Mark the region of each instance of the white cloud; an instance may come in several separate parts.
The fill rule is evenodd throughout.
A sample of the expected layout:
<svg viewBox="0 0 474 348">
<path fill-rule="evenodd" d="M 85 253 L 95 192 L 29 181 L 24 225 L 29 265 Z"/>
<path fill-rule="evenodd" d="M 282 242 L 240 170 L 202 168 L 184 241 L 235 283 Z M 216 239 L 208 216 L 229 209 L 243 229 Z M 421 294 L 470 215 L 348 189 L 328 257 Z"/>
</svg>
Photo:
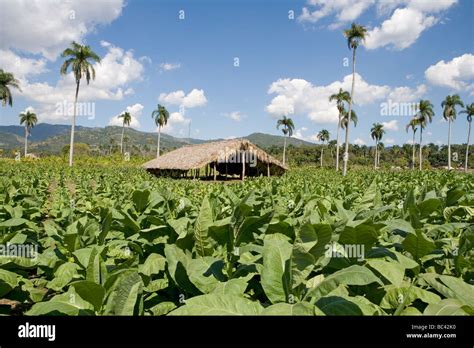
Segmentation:
<svg viewBox="0 0 474 348">
<path fill-rule="evenodd" d="M 169 105 L 177 105 L 181 106 L 185 108 L 192 108 L 204 106 L 207 104 L 207 99 L 203 90 L 201 89 L 194 89 L 187 94 L 182 90 L 180 90 L 168 93 L 161 93 L 158 98 L 159 102 Z"/>
<path fill-rule="evenodd" d="M 385 130 L 398 131 L 398 120 L 393 120 L 386 122 L 382 122 L 382 124 Z"/>
<path fill-rule="evenodd" d="M 88 86 L 84 80 L 81 80 L 79 95 L 79 102 L 92 102 L 96 100 L 121 100 L 125 96 L 132 94 L 133 90 L 129 85 L 134 82 L 141 80 L 143 71 L 143 66 L 138 60 L 134 58 L 132 50 L 126 51 L 107 43 L 106 47 L 108 51 L 100 63 L 94 63 L 94 68 L 96 72 L 96 80 L 91 80 Z M 55 86 L 45 82 L 39 82 L 31 83 L 25 79 L 21 82 L 22 93 L 18 95 L 39 104 L 39 116 L 43 120 L 56 120 L 68 118 L 70 116 L 55 112 L 57 103 L 72 103 L 74 98 L 75 88 L 75 80 L 71 72 L 65 76 L 61 76 Z"/>
<path fill-rule="evenodd" d="M 233 111 L 235 112 L 227 113 L 223 113 L 224 116 L 235 121 L 240 122 L 243 118 L 247 117 L 244 115 L 239 111 Z"/>
<path fill-rule="evenodd" d="M 394 144 L 395 142 L 396 141 L 392 138 L 387 138 L 386 140 L 385 138 L 385 143 L 390 144 Z"/>
<path fill-rule="evenodd" d="M 414 89 L 409 87 L 398 87 L 393 89 L 388 96 L 388 99 L 398 103 L 411 102 L 415 101 L 419 99 L 426 94 L 427 90 L 427 85 L 421 84 Z"/>
<path fill-rule="evenodd" d="M 180 63 L 169 63 L 165 62 L 160 64 L 160 70 L 163 71 L 169 71 L 173 70 L 178 69 L 182 66 L 181 65 Z"/>
<path fill-rule="evenodd" d="M 338 117 L 338 111 L 335 102 L 329 102 L 329 96 L 338 91 L 340 87 L 344 90 L 351 90 L 352 75 L 346 75 L 342 81 L 337 81 L 325 86 L 316 86 L 303 79 L 280 79 L 272 83 L 268 90 L 268 94 L 277 94 L 266 107 L 266 111 L 274 117 L 279 117 L 283 115 L 301 114 L 305 115 L 311 120 L 316 123 L 337 123 Z M 354 103 L 356 111 L 358 106 L 370 104 L 380 100 L 384 100 L 390 97 L 400 100 L 409 100 L 408 96 L 414 98 L 424 93 L 427 88 L 423 85 L 413 89 L 406 87 L 399 87 L 393 88 L 386 85 L 373 85 L 364 80 L 359 74 L 356 74 L 356 90 L 354 98 Z"/>
<path fill-rule="evenodd" d="M 142 104 L 136 103 L 136 104 L 129 106 L 124 110 L 117 115 L 111 118 L 109 122 L 109 125 L 114 126 L 122 126 L 123 124 L 123 119 L 119 118 L 119 116 L 125 112 L 129 112 L 131 116 L 131 121 L 130 126 L 134 128 L 139 128 L 140 124 L 139 119 L 142 113 L 144 107 Z"/>
<path fill-rule="evenodd" d="M 94 0 L 68 1 L 46 0 L 18 0 L 14 1 L 2 1 L 0 15 L 0 38 L 0 49 L 14 49 L 24 52 L 42 55 L 48 59 L 53 60 L 73 41 L 81 42 L 86 35 L 94 31 L 97 26 L 109 24 L 121 15 L 124 4 L 123 0 L 98 1 Z"/>
<path fill-rule="evenodd" d="M 298 17 L 298 21 L 314 23 L 326 16 L 335 15 L 337 19 L 338 23 L 352 21 L 359 17 L 363 12 L 373 5 L 374 0 L 334 0 L 330 1 L 324 0 L 311 0 L 307 3 L 312 7 L 316 7 L 313 10 L 307 7 L 302 8 L 302 14 Z"/>
<path fill-rule="evenodd" d="M 377 14 L 381 17 L 391 16 L 379 25 L 368 31 L 365 46 L 369 49 L 373 49 L 386 46 L 401 50 L 406 48 L 413 44 L 419 37 L 423 31 L 440 22 L 440 18 L 439 13 L 448 9 L 455 4 L 458 0 L 383 0 L 379 1 L 369 0 L 308 0 L 308 7 L 303 7 L 301 15 L 297 18 L 301 22 L 315 23 L 325 17 L 334 16 L 334 21 L 327 27 L 330 29 L 335 29 L 354 21 L 376 4 Z"/>
<path fill-rule="evenodd" d="M 10 72 L 14 74 L 16 78 L 22 80 L 30 76 L 37 75 L 43 73 L 47 71 L 46 66 L 47 61 L 44 58 L 36 59 L 21 57 L 10 50 L 4 50 L 0 49 L 0 67 L 5 71 Z"/>
<path fill-rule="evenodd" d="M 381 26 L 368 31 L 365 46 L 368 49 L 375 49 L 380 47 L 389 46 L 398 50 L 402 50 L 412 45 L 419 37 L 422 32 L 437 23 L 437 19 L 433 16 L 427 16 L 415 9 L 409 8 L 402 8 L 400 9 L 396 9 L 390 19 L 383 22 Z"/>
<path fill-rule="evenodd" d="M 425 72 L 425 77 L 431 84 L 456 89 L 454 90 L 470 89 L 474 88 L 472 81 L 474 78 L 474 55 L 466 53 L 466 54 L 454 58 L 450 61 L 446 62 L 442 60 L 428 68 Z"/>
<path fill-rule="evenodd" d="M 162 128 L 163 132 L 167 133 L 168 134 L 174 134 L 182 136 L 183 135 L 187 127 L 191 121 L 191 119 L 184 117 L 183 113 L 177 112 L 171 112 L 170 116 L 166 125 Z"/>
<path fill-rule="evenodd" d="M 354 144 L 357 145 L 365 145 L 366 143 L 363 139 L 359 138 L 357 138 L 354 140 Z"/>
</svg>

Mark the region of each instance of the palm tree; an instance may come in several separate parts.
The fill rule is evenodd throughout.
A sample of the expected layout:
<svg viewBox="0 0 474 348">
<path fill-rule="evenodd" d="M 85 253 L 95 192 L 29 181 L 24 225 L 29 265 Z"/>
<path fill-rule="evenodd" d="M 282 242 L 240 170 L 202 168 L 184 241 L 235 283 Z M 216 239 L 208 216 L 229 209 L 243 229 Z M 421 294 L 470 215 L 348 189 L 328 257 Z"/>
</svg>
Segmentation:
<svg viewBox="0 0 474 348">
<path fill-rule="evenodd" d="M 353 55 L 352 78 L 352 84 L 350 97 L 349 104 L 349 115 L 352 115 L 352 107 L 354 95 L 355 83 L 355 72 L 356 54 L 356 50 L 359 45 L 361 41 L 365 41 L 365 37 L 367 30 L 364 26 L 358 25 L 353 22 L 351 28 L 344 30 L 344 35 L 347 40 L 348 48 L 353 50 Z M 347 166 L 349 155 L 349 123 L 348 123 L 345 131 L 345 136 L 346 140 L 345 145 L 345 151 L 343 159 L 343 176 L 345 176 L 347 172 Z"/>
<path fill-rule="evenodd" d="M 88 46 L 79 44 L 75 42 L 72 42 L 70 47 L 63 51 L 61 56 L 66 59 L 61 67 L 60 71 L 61 75 L 67 74 L 69 66 L 73 72 L 76 84 L 76 88 L 74 104 L 74 109 L 71 130 L 70 145 L 69 166 L 73 166 L 74 140 L 74 134 L 76 119 L 77 104 L 80 82 L 83 76 L 85 76 L 87 84 L 89 84 L 91 78 L 95 80 L 95 71 L 93 66 L 89 59 L 100 64 L 100 57 Z"/>
<path fill-rule="evenodd" d="M 328 130 L 324 129 L 320 131 L 317 136 L 317 139 L 323 143 L 323 145 L 321 149 L 321 154 L 320 163 L 321 169 L 323 165 L 323 159 L 324 143 L 330 140 L 330 134 Z"/>
<path fill-rule="evenodd" d="M 422 147 L 423 149 L 422 140 L 422 133 L 428 123 L 431 123 L 433 115 L 434 117 L 433 104 L 428 100 L 420 100 L 418 107 L 418 111 L 415 116 L 417 120 L 417 124 L 420 125 L 420 138 L 419 169 L 422 170 Z"/>
<path fill-rule="evenodd" d="M 293 131 L 295 127 L 293 122 L 291 118 L 286 118 L 288 117 L 284 116 L 282 118 L 277 121 L 277 129 L 279 129 L 281 125 L 283 127 L 282 131 L 284 135 L 284 139 L 283 160 L 283 165 L 285 165 L 286 161 L 286 138 L 287 136 L 291 137 L 293 133 Z"/>
<path fill-rule="evenodd" d="M 418 122 L 417 118 L 415 117 L 414 116 L 406 126 L 406 131 L 409 132 L 407 131 L 411 128 L 413 133 L 412 146 L 412 169 L 416 168 L 415 167 L 415 155 L 416 149 L 415 138 L 415 134 L 417 130 Z"/>
<path fill-rule="evenodd" d="M 153 111 L 151 116 L 154 120 L 156 125 L 158 128 L 158 134 L 157 153 L 157 159 L 160 155 L 160 146 L 161 128 L 167 124 L 169 117 L 169 113 L 163 105 L 157 104 L 157 109 Z"/>
<path fill-rule="evenodd" d="M 445 99 L 440 105 L 444 108 L 443 113 L 444 119 L 448 121 L 449 126 L 448 127 L 448 170 L 451 170 L 451 124 L 456 118 L 456 105 L 464 107 L 464 105 L 459 96 L 460 95 L 454 94 L 456 95 L 448 95 Z"/>
<path fill-rule="evenodd" d="M 121 138 L 121 143 L 120 147 L 121 151 L 121 154 L 123 154 L 123 148 L 124 132 L 125 126 L 130 126 L 130 125 L 132 118 L 129 112 L 125 112 L 119 116 L 118 115 L 119 120 L 121 117 L 123 120 L 123 126 Z"/>
<path fill-rule="evenodd" d="M 36 125 L 37 121 L 37 115 L 33 112 L 28 110 L 19 114 L 20 120 L 20 125 L 24 124 L 25 128 L 25 142 L 24 155 L 26 158 L 27 154 L 27 138 L 30 134 L 30 130 Z"/>
<path fill-rule="evenodd" d="M 348 91 L 344 91 L 340 88 L 338 93 L 334 94 L 333 94 L 329 97 L 329 101 L 336 101 L 338 112 L 339 110 L 338 123 L 337 131 L 337 135 L 336 162 L 336 171 L 338 171 L 339 167 L 339 158 L 340 138 L 340 134 L 341 122 L 344 112 L 344 102 L 345 102 L 349 103 L 350 99 L 350 95 Z"/>
<path fill-rule="evenodd" d="M 460 112 L 463 113 L 467 114 L 468 128 L 468 134 L 466 147 L 465 166 L 465 170 L 467 173 L 468 167 L 469 148 L 471 129 L 472 117 L 474 114 L 474 103 L 469 104 L 471 105 L 466 105 L 466 109 Z"/>
<path fill-rule="evenodd" d="M 344 110 L 343 111 L 343 116 L 341 120 L 341 128 L 345 130 L 348 123 L 348 111 Z M 356 113 L 355 110 L 352 110 L 351 113 L 351 121 L 354 125 L 355 128 L 357 126 L 358 118 Z"/>
<path fill-rule="evenodd" d="M 382 138 L 385 133 L 385 130 L 383 129 L 383 125 L 379 123 L 374 123 L 372 128 L 371 131 L 371 136 L 376 142 L 375 148 L 375 152 L 374 169 L 376 169 L 379 165 L 378 148 L 379 142 Z"/>
<path fill-rule="evenodd" d="M 13 102 L 12 95 L 10 90 L 10 86 L 11 87 L 15 88 L 21 91 L 20 87 L 19 86 L 19 82 L 14 76 L 12 73 L 6 72 L 2 69 L 0 69 L 0 100 L 2 101 L 2 105 L 4 106 L 8 105 L 12 106 Z"/>
</svg>

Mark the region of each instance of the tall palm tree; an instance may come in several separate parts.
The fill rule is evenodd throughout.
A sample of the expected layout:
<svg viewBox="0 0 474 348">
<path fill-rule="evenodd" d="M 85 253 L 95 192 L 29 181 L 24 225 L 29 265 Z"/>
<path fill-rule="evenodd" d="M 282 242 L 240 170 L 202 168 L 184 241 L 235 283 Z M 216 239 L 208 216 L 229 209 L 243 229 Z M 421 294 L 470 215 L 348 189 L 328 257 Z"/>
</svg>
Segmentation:
<svg viewBox="0 0 474 348">
<path fill-rule="evenodd" d="M 70 145 L 69 162 L 69 166 L 73 166 L 74 142 L 74 135 L 76 119 L 77 103 L 80 84 L 82 77 L 85 77 L 88 85 L 91 78 L 95 80 L 95 71 L 91 61 L 100 63 L 100 57 L 88 46 L 79 44 L 73 41 L 70 46 L 63 51 L 61 56 L 66 59 L 60 69 L 61 76 L 67 74 L 69 67 L 71 67 L 71 71 L 73 72 L 76 84 L 76 89 L 74 103 L 74 109 L 71 130 Z"/>
<path fill-rule="evenodd" d="M 0 100 L 2 101 L 2 105 L 4 106 L 8 105 L 12 106 L 13 102 L 12 96 L 10 88 L 12 87 L 17 89 L 21 91 L 20 87 L 19 86 L 19 82 L 14 76 L 12 73 L 6 72 L 2 69 L 0 69 Z"/>
<path fill-rule="evenodd" d="M 283 160 L 283 165 L 285 165 L 286 161 L 286 138 L 287 136 L 291 137 L 293 133 L 293 131 L 295 127 L 292 119 L 285 116 L 281 117 L 283 118 L 277 121 L 277 128 L 278 130 L 281 126 L 282 127 L 282 131 L 284 135 L 284 139 Z"/>
<path fill-rule="evenodd" d="M 448 127 L 448 169 L 451 170 L 451 124 L 456 118 L 456 106 L 464 107 L 464 105 L 459 96 L 460 95 L 454 94 L 456 95 L 450 95 L 446 96 L 445 100 L 440 104 L 444 108 L 443 113 L 444 119 L 448 121 L 449 126 Z"/>
<path fill-rule="evenodd" d="M 344 30 L 344 35 L 347 40 L 348 48 L 353 51 L 352 79 L 352 84 L 350 97 L 349 104 L 349 115 L 352 115 L 352 107 L 354 95 L 355 83 L 355 74 L 356 54 L 356 50 L 360 43 L 365 40 L 367 29 L 363 26 L 353 23 L 351 28 Z M 343 160 L 343 176 L 345 176 L 347 172 L 347 166 L 349 155 L 349 130 L 350 126 L 348 122 L 345 132 L 345 136 L 346 140 L 345 145 L 345 150 Z"/>
<path fill-rule="evenodd" d="M 323 143 L 323 145 L 321 149 L 321 154 L 320 163 L 321 169 L 323 165 L 323 161 L 324 147 L 325 142 L 328 142 L 330 138 L 330 134 L 328 130 L 324 129 L 320 131 L 317 136 L 317 139 Z"/>
<path fill-rule="evenodd" d="M 466 147 L 465 164 L 465 170 L 467 173 L 468 167 L 469 148 L 471 129 L 472 117 L 474 114 L 474 103 L 470 103 L 472 104 L 466 105 L 466 109 L 460 112 L 463 113 L 467 114 L 468 128 L 468 134 Z"/>
<path fill-rule="evenodd" d="M 430 124 L 434 115 L 433 104 L 428 100 L 420 100 L 418 107 L 418 111 L 415 115 L 416 119 L 417 119 L 417 123 L 420 127 L 420 134 L 419 165 L 419 169 L 422 170 L 422 150 L 423 146 L 422 142 L 422 138 L 423 128 L 424 130 L 429 122 Z"/>
<path fill-rule="evenodd" d="M 341 121 L 341 127 L 342 129 L 346 129 L 348 122 L 348 111 L 344 110 L 343 111 L 343 115 Z M 355 110 L 352 110 L 351 113 L 351 121 L 354 125 L 355 128 L 357 126 L 358 118 L 356 113 Z"/>
<path fill-rule="evenodd" d="M 413 170 L 415 167 L 415 155 L 416 149 L 415 138 L 416 130 L 417 132 L 418 121 L 416 117 L 413 117 L 410 121 L 406 126 L 406 133 L 411 127 L 412 133 L 413 131 L 412 148 L 412 163 L 411 165 Z"/>
<path fill-rule="evenodd" d="M 119 119 L 122 118 L 123 123 L 121 139 L 121 143 L 120 147 L 121 151 L 121 154 L 123 154 L 123 148 L 124 132 L 125 126 L 130 126 L 130 125 L 132 118 L 129 112 L 125 112 L 118 117 Z"/>
<path fill-rule="evenodd" d="M 372 139 L 374 139 L 376 143 L 375 147 L 375 151 L 374 170 L 375 168 L 376 170 L 379 165 L 378 148 L 379 142 L 382 138 L 385 133 L 385 130 L 383 129 L 383 125 L 379 123 L 374 123 L 372 128 L 371 129 L 371 135 Z"/>
<path fill-rule="evenodd" d="M 27 154 L 27 145 L 28 143 L 27 138 L 30 134 L 30 130 L 36 125 L 37 121 L 37 115 L 33 112 L 28 110 L 19 114 L 20 120 L 20 125 L 24 125 L 25 127 L 25 140 L 24 155 L 26 158 Z"/>
<path fill-rule="evenodd" d="M 341 122 L 344 112 L 344 102 L 345 102 L 349 103 L 350 99 L 350 95 L 348 91 L 344 91 L 340 88 L 338 93 L 333 94 L 329 97 L 329 101 L 336 101 L 337 108 L 339 112 L 337 131 L 336 156 L 336 171 L 340 170 L 339 169 L 339 158 L 340 138 L 340 134 Z"/>
<path fill-rule="evenodd" d="M 152 112 L 152 115 L 151 115 L 155 122 L 155 124 L 158 128 L 158 134 L 157 153 L 157 159 L 160 155 L 160 146 L 161 128 L 167 124 L 169 117 L 169 113 L 164 106 L 158 104 L 156 109 Z"/>
</svg>

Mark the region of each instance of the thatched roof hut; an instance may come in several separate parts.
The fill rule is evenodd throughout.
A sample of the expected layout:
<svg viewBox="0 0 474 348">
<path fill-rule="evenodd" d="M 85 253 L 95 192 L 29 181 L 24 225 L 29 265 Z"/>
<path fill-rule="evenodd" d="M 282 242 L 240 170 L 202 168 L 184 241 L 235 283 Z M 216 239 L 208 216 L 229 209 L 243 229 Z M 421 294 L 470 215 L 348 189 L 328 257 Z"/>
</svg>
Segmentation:
<svg viewBox="0 0 474 348">
<path fill-rule="evenodd" d="M 176 177 L 186 177 L 190 175 L 193 177 L 213 177 L 215 181 L 218 175 L 220 179 L 232 177 L 236 175 L 243 179 L 246 176 L 257 176 L 264 175 L 266 176 L 283 174 L 288 168 L 273 157 L 247 140 L 242 139 L 227 140 L 186 146 L 176 149 L 148 162 L 143 165 L 148 171 L 158 175 L 164 175 Z"/>
</svg>

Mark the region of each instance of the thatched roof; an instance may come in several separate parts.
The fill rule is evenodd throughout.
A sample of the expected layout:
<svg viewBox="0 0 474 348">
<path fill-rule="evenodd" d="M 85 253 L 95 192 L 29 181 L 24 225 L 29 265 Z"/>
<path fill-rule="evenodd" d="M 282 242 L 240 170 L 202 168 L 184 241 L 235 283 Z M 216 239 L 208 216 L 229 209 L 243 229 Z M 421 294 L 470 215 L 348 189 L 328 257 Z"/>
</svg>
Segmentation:
<svg viewBox="0 0 474 348">
<path fill-rule="evenodd" d="M 237 151 L 246 151 L 251 152 L 256 155 L 258 161 L 279 167 L 287 171 L 287 167 L 264 151 L 245 139 L 233 139 L 231 140 L 226 140 L 186 146 L 176 149 L 148 162 L 143 165 L 146 169 L 184 170 L 196 169 L 201 168 L 210 163 L 221 161 L 225 161 Z"/>
</svg>

